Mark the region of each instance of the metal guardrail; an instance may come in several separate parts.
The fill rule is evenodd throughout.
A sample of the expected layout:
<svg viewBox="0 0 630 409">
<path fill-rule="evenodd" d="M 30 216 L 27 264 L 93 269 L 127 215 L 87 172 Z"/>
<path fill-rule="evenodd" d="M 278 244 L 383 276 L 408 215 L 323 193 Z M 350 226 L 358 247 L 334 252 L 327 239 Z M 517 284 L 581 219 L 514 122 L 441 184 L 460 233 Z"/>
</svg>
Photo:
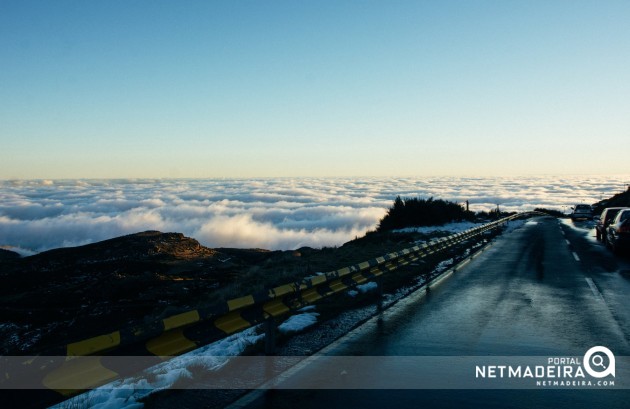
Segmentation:
<svg viewBox="0 0 630 409">
<path fill-rule="evenodd" d="M 101 360 L 108 355 L 143 355 L 167 357 L 180 355 L 245 329 L 287 314 L 325 298 L 376 278 L 429 255 L 451 247 L 461 242 L 480 235 L 514 219 L 540 214 L 536 212 L 528 212 L 514 215 L 458 233 L 353 265 L 295 282 L 286 284 L 257 293 L 229 300 L 222 305 L 211 309 L 198 308 L 171 316 L 147 325 L 124 328 L 117 331 L 70 343 L 44 352 L 23 364 L 35 367 L 43 374 L 41 381 L 45 387 L 66 396 L 104 384 L 124 374 L 106 367 Z M 80 387 L 72 390 L 60 386 L 69 378 L 74 378 Z M 72 365 L 72 357 L 94 356 L 92 360 L 80 360 L 81 364 Z M 10 373 L 0 375 L 0 384 L 10 381 Z M 62 361 L 50 357 L 68 357 Z"/>
</svg>

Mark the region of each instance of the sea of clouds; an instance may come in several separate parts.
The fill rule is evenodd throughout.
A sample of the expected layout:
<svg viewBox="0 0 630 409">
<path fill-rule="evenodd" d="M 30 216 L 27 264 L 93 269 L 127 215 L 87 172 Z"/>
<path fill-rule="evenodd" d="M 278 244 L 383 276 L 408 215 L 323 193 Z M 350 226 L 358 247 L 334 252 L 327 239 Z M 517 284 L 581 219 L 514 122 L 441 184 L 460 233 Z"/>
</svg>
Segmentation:
<svg viewBox="0 0 630 409">
<path fill-rule="evenodd" d="M 67 180 L 0 181 L 0 246 L 13 249 L 25 255 L 54 248 L 80 245 L 146 230 L 183 233 L 210 247 L 226 247 L 280 249 L 293 249 L 305 246 L 318 247 L 339 245 L 376 227 L 397 194 L 406 197 L 439 198 L 460 202 L 469 201 L 471 210 L 488 210 L 500 205 L 502 210 L 523 211 L 543 207 L 566 211 L 573 204 L 594 202 L 625 190 L 630 176 L 571 177 L 483 178 L 436 177 L 432 178 L 299 178 L 259 179 Z"/>
</svg>

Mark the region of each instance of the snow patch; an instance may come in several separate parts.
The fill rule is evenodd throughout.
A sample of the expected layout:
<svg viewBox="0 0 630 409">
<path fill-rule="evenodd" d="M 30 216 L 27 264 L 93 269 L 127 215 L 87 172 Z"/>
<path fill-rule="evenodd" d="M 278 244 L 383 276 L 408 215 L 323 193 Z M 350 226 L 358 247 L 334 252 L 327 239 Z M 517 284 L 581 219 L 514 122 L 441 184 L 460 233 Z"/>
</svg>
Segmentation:
<svg viewBox="0 0 630 409">
<path fill-rule="evenodd" d="M 359 292 L 364 293 L 366 293 L 377 289 L 378 288 L 378 284 L 376 282 L 372 281 L 365 284 L 359 285 L 356 288 Z"/>
<path fill-rule="evenodd" d="M 138 401 L 156 391 L 168 389 L 182 379 L 193 379 L 191 368 L 201 367 L 208 371 L 214 371 L 219 369 L 229 362 L 230 357 L 242 354 L 248 346 L 255 344 L 265 336 L 258 333 L 258 325 L 211 344 L 147 369 L 139 376 L 118 380 L 51 407 L 51 409 L 64 409 L 68 407 L 88 407 L 96 409 L 140 409 L 145 405 Z"/>
<path fill-rule="evenodd" d="M 481 226 L 483 224 L 479 223 L 470 222 L 466 221 L 467 222 L 456 222 L 445 224 L 441 226 L 432 226 L 412 227 L 400 229 L 393 230 L 394 233 L 421 233 L 425 234 L 437 232 L 446 232 L 457 233 L 477 227 Z"/>
<path fill-rule="evenodd" d="M 278 326 L 278 329 L 281 333 L 286 334 L 293 332 L 298 332 L 315 324 L 320 313 L 312 312 L 305 312 L 305 313 L 294 315 L 290 317 L 284 322 Z"/>
<path fill-rule="evenodd" d="M 444 271 L 454 264 L 454 260 L 455 259 L 451 258 L 438 263 L 438 264 L 434 270 L 434 272 L 439 273 L 443 272 Z"/>
<path fill-rule="evenodd" d="M 346 294 L 351 297 L 356 297 L 359 293 L 364 294 L 371 291 L 378 289 L 378 285 L 376 282 L 372 281 L 361 285 L 356 285 L 355 289 L 347 291 Z"/>
<path fill-rule="evenodd" d="M 509 233 L 519 228 L 523 227 L 523 226 L 526 222 L 526 220 L 511 220 L 505 224 L 505 228 L 503 232 L 504 233 Z"/>
</svg>

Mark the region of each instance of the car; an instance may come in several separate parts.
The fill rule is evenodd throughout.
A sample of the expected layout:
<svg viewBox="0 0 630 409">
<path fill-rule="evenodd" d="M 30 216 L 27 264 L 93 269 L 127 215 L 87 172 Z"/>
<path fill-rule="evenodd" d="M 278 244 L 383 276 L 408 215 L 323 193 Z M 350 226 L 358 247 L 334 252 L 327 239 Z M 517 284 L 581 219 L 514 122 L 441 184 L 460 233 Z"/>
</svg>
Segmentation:
<svg viewBox="0 0 630 409">
<path fill-rule="evenodd" d="M 593 217 L 593 213 L 591 205 L 579 204 L 574 207 L 572 207 L 573 211 L 570 217 L 573 221 L 582 220 L 591 220 Z"/>
<path fill-rule="evenodd" d="M 607 234 L 606 232 L 607 228 L 611 223 L 620 210 L 629 209 L 628 207 L 611 207 L 609 208 L 605 208 L 597 220 L 595 228 L 596 232 L 596 238 L 598 241 L 602 241 L 606 242 L 606 238 Z"/>
<path fill-rule="evenodd" d="M 630 248 L 630 209 L 625 209 L 619 211 L 608 227 L 606 243 L 608 247 L 612 249 L 613 253 L 620 254 L 622 250 Z"/>
</svg>

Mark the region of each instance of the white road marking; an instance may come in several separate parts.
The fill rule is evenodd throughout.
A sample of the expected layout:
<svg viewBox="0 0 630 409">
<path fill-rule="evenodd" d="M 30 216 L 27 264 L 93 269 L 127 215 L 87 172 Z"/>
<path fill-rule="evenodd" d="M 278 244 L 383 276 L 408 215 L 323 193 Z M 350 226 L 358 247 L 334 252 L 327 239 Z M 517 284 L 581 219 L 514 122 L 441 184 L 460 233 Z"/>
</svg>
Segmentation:
<svg viewBox="0 0 630 409">
<path fill-rule="evenodd" d="M 566 241 L 567 245 L 571 245 L 572 244 L 568 241 L 570 240 L 565 239 L 565 243 Z"/>
<path fill-rule="evenodd" d="M 580 260 L 579 256 L 574 252 L 572 252 L 573 256 L 575 259 L 575 260 L 579 262 Z"/>
<path fill-rule="evenodd" d="M 585 279 L 595 297 L 605 302 L 605 301 L 602 295 L 598 289 L 597 288 L 593 281 L 590 277 L 586 277 Z"/>
</svg>

